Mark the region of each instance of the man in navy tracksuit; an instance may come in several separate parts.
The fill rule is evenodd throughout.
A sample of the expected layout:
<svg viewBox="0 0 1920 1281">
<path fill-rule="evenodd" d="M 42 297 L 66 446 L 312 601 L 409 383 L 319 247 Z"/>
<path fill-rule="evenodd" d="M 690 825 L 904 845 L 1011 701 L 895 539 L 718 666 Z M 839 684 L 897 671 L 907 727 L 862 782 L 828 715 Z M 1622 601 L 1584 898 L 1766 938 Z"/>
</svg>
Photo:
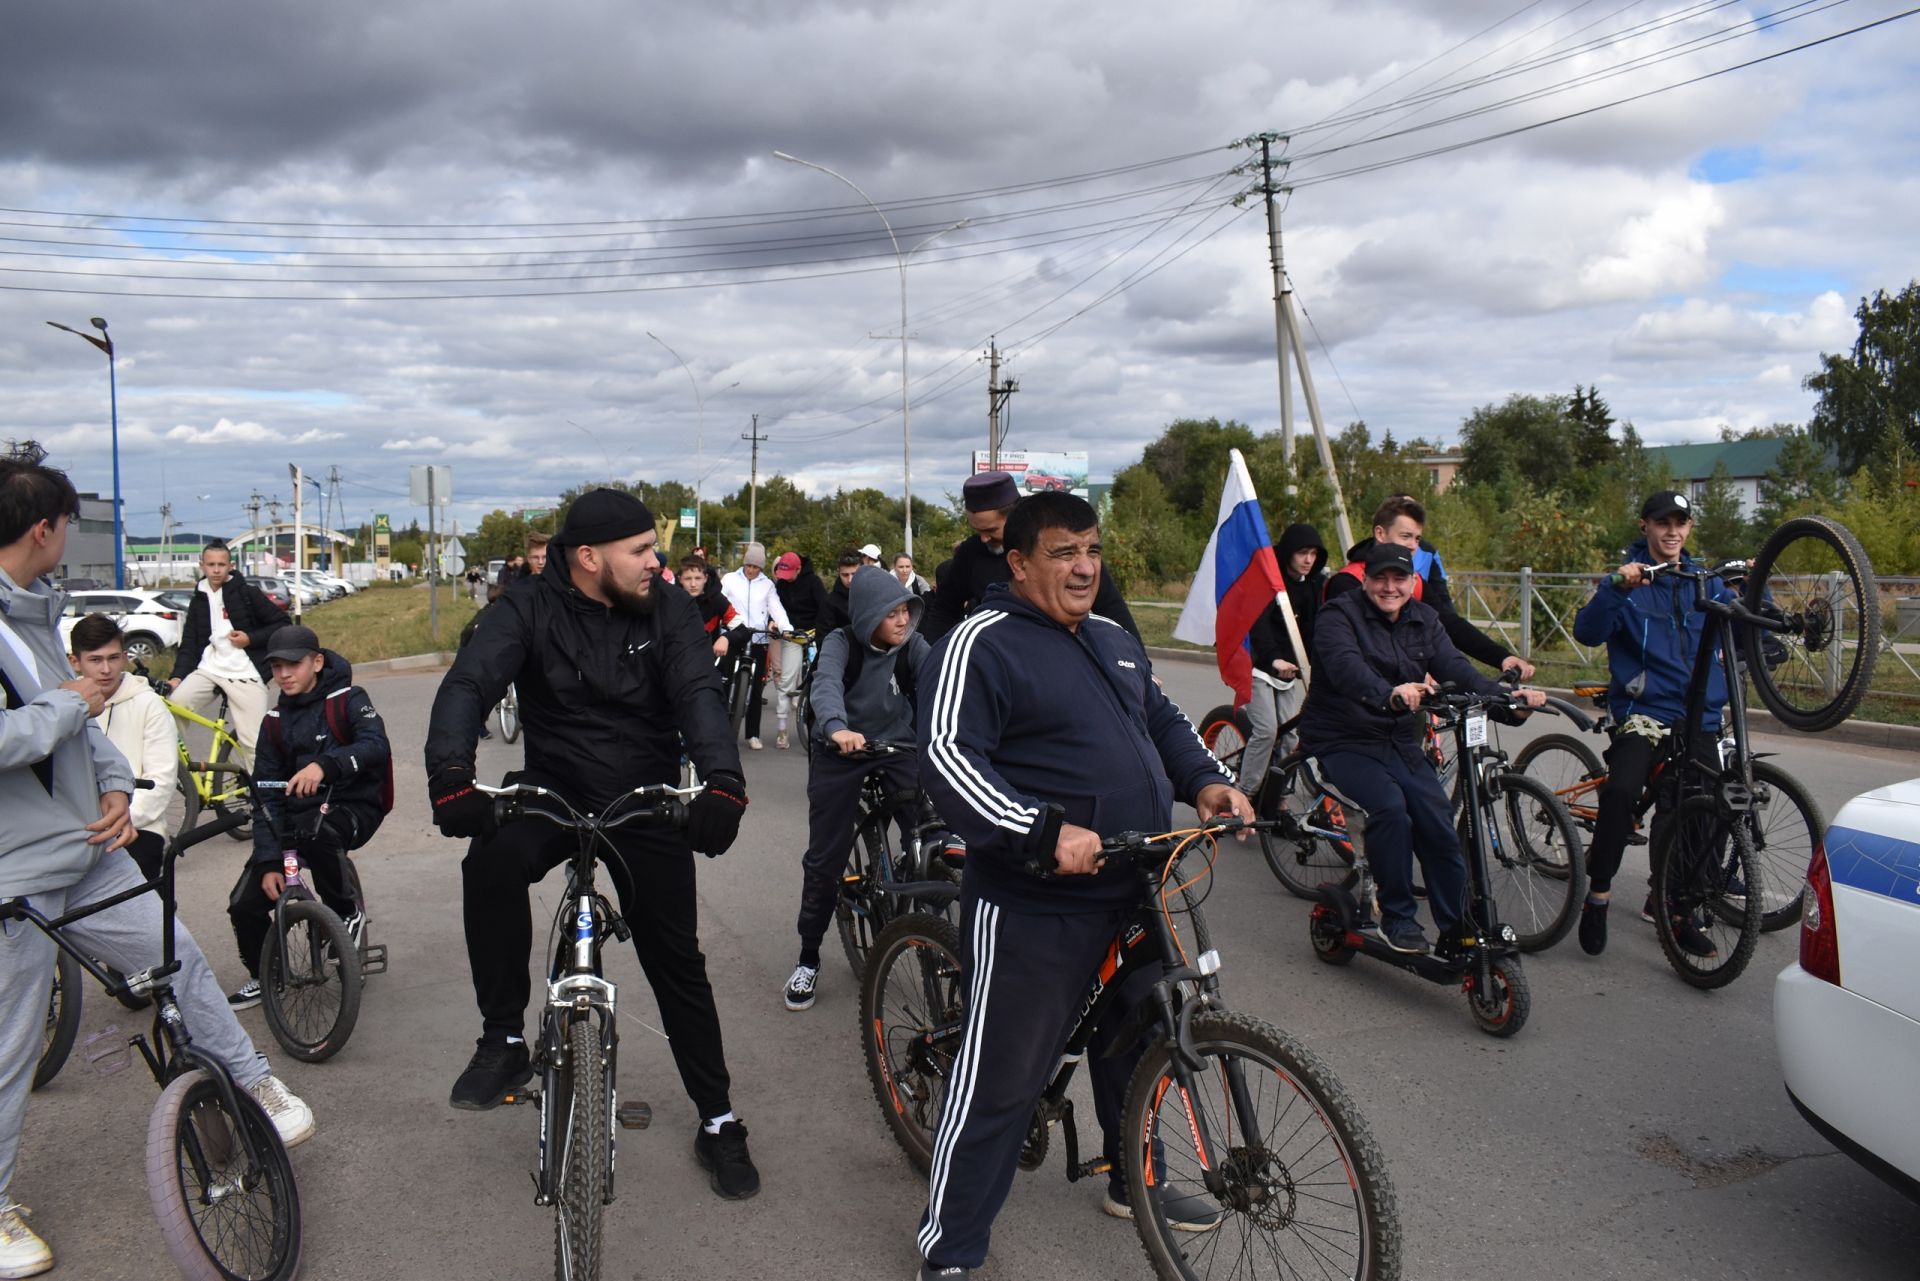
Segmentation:
<svg viewBox="0 0 1920 1281">
<path fill-rule="evenodd" d="M 929 1201 L 918 1236 L 922 1278 L 963 1278 L 985 1261 L 992 1221 L 1006 1198 L 1035 1103 L 1055 1065 L 1102 954 L 1147 887 L 1140 873 L 1128 866 L 1096 862 L 1103 835 L 1168 829 L 1174 799 L 1190 800 L 1203 818 L 1229 813 L 1251 818 L 1249 803 L 1154 680 L 1144 648 L 1122 626 L 1091 612 L 1102 574 L 1097 516 L 1084 500 L 1058 492 L 1028 496 L 1013 509 L 1004 531 L 1011 582 L 990 587 L 978 608 L 934 649 L 918 706 L 921 778 L 942 815 L 969 846 L 962 896 L 962 959 L 969 985 L 965 1032 L 929 1175 Z M 1107 1157 L 1114 1162 L 1105 1208 L 1114 1215 L 1129 1215 L 1118 1165 L 1122 1095 L 1139 1053 L 1102 1057 L 1111 1028 L 1101 1028 L 1087 1057 Z M 1217 1225 L 1220 1210 L 1210 1203 L 1162 1207 L 1195 1231 Z M 1023 870 L 1033 858 L 1055 863 L 1058 877 L 1042 880 Z M 1064 810 L 1064 821 L 1049 821 L 1053 804 Z"/>
</svg>

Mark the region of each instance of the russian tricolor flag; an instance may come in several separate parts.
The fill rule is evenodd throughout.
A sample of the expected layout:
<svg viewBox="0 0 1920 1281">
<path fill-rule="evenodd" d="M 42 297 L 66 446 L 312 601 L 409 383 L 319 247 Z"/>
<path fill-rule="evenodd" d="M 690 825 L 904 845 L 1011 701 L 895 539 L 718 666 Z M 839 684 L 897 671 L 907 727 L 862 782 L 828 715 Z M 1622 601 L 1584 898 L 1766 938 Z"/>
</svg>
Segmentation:
<svg viewBox="0 0 1920 1281">
<path fill-rule="evenodd" d="M 1229 470 L 1218 509 L 1218 520 L 1172 636 L 1196 644 L 1213 644 L 1222 678 L 1234 691 L 1236 707 L 1249 701 L 1252 695 L 1252 669 L 1249 633 L 1254 622 L 1285 587 L 1259 502 L 1241 452 L 1231 450 Z"/>
</svg>

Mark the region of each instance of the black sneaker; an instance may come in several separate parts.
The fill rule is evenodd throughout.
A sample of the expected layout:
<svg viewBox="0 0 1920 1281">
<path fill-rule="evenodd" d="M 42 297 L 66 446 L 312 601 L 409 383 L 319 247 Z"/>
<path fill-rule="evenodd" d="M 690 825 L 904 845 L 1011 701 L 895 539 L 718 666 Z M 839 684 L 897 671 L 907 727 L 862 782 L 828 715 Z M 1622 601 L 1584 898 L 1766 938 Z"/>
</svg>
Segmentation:
<svg viewBox="0 0 1920 1281">
<path fill-rule="evenodd" d="M 1578 930 L 1580 946 L 1586 954 L 1597 956 L 1605 950 L 1607 939 L 1607 922 L 1608 902 L 1588 899 L 1583 904 Z"/>
<path fill-rule="evenodd" d="M 467 1067 L 457 1080 L 451 1092 L 450 1103 L 455 1109 L 477 1111 L 490 1110 L 500 1104 L 508 1093 L 531 1080 L 533 1074 L 527 1045 L 523 1042 L 503 1043 L 482 1040 L 479 1044 Z"/>
<path fill-rule="evenodd" d="M 1701 929 L 1690 914 L 1676 914 L 1671 918 L 1675 944 L 1690 955 L 1704 959 L 1711 958 L 1717 955 L 1717 948 L 1711 939 Z"/>
<path fill-rule="evenodd" d="M 255 1008 L 261 1004 L 262 996 L 261 986 L 257 979 L 249 979 L 227 997 L 231 1010 L 238 1011 Z"/>
<path fill-rule="evenodd" d="M 708 1133 L 703 1123 L 697 1130 L 693 1151 L 700 1166 L 710 1174 L 710 1184 L 715 1193 L 725 1199 L 740 1200 L 751 1198 L 760 1190 L 760 1177 L 749 1155 L 746 1142 L 748 1131 L 742 1122 L 728 1121 L 721 1125 L 717 1134 Z"/>
<path fill-rule="evenodd" d="M 1376 933 L 1393 951 L 1410 955 L 1423 955 L 1429 953 L 1429 942 L 1417 922 L 1405 920 L 1385 923 L 1377 929 Z"/>
<path fill-rule="evenodd" d="M 969 1281 L 971 1274 L 970 1269 L 958 1265 L 941 1267 L 924 1261 L 916 1274 L 918 1281 Z"/>
</svg>

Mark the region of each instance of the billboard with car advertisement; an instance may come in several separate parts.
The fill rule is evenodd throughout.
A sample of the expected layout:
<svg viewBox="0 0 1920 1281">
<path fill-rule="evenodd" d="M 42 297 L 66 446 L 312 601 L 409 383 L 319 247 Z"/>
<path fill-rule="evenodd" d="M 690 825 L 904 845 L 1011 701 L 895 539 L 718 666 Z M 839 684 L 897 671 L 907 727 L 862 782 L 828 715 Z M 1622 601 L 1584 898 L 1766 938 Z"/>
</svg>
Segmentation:
<svg viewBox="0 0 1920 1281">
<path fill-rule="evenodd" d="M 1088 498 L 1089 456 L 1087 452 L 1052 452 L 1032 450 L 1001 450 L 997 469 L 1011 474 L 1023 495 L 1052 490 L 1070 492 L 1082 498 Z M 995 469 L 986 450 L 976 450 L 973 454 L 973 471 L 977 473 Z"/>
</svg>

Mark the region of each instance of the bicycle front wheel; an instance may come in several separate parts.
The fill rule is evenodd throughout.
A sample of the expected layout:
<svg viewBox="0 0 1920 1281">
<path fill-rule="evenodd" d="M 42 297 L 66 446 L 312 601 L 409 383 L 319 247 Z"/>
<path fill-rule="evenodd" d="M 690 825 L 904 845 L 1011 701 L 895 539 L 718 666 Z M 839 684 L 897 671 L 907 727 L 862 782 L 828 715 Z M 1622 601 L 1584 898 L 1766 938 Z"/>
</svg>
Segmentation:
<svg viewBox="0 0 1920 1281">
<path fill-rule="evenodd" d="M 602 1051 L 597 1029 L 590 1019 L 580 1018 L 570 1024 L 566 1033 L 570 1088 L 564 1091 L 565 1103 L 555 1107 L 553 1123 L 563 1143 L 556 1165 L 556 1276 L 564 1281 L 594 1281 L 601 1276 L 602 1212 L 608 1198 L 611 1133 L 609 1066 Z"/>
<path fill-rule="evenodd" d="M 496 708 L 498 723 L 503 741 L 508 744 L 514 743 L 519 736 L 521 727 L 517 698 L 517 689 L 510 682 L 504 695 Z"/>
<path fill-rule="evenodd" d="M 1694 796 L 1685 800 L 1660 834 L 1651 855 L 1657 936 L 1670 964 L 1685 983 L 1704 989 L 1721 988 L 1740 976 L 1751 960 L 1761 931 L 1761 897 L 1751 891 L 1761 878 L 1746 825 L 1723 817 L 1712 797 Z"/>
<path fill-rule="evenodd" d="M 876 941 L 861 988 L 862 1053 L 873 1090 L 886 1123 L 913 1165 L 924 1175 L 931 1167 L 934 1144 L 960 1042 L 964 995 L 958 930 L 944 918 L 926 913 L 909 913 L 894 920 Z"/>
<path fill-rule="evenodd" d="M 1749 611 L 1794 621 L 1794 630 L 1783 633 L 1748 627 L 1741 629 L 1746 669 L 1764 706 L 1788 728 L 1810 732 L 1833 728 L 1852 714 L 1870 687 L 1882 640 L 1878 588 L 1870 561 L 1854 535 L 1841 524 L 1823 516 L 1809 515 L 1788 520 L 1768 537 L 1747 576 L 1743 599 Z"/>
<path fill-rule="evenodd" d="M 263 943 L 259 970 L 263 1007 L 270 1030 L 288 1053 L 305 1062 L 325 1061 L 342 1049 L 356 1022 L 361 998 L 362 972 L 358 951 L 341 919 L 323 904 L 309 898 L 286 902 Z"/>
<path fill-rule="evenodd" d="M 1822 843 L 1827 822 L 1817 802 L 1795 778 L 1770 761 L 1754 761 L 1752 768 L 1756 787 L 1755 808 L 1747 814 L 1747 825 L 1760 878 L 1749 890 L 1761 899 L 1761 931 L 1772 932 L 1792 926 L 1800 920 L 1807 875 L 1814 852 Z"/>
<path fill-rule="evenodd" d="M 864 974 L 875 939 L 887 923 L 886 897 L 874 891 L 883 867 L 887 867 L 891 856 L 888 841 L 888 817 L 883 813 L 866 813 L 854 839 L 835 910 L 836 929 L 856 981 Z"/>
<path fill-rule="evenodd" d="M 1527 775 L 1509 771 L 1499 776 L 1500 804 L 1488 803 L 1489 825 L 1488 873 L 1491 891 L 1502 921 L 1515 928 L 1518 947 L 1524 951 L 1542 951 L 1562 940 L 1577 920 L 1588 886 L 1583 839 L 1563 805 L 1550 787 Z"/>
<path fill-rule="evenodd" d="M 219 1083 L 203 1069 L 178 1076 L 162 1093 L 150 1120 L 146 1148 L 146 1174 L 150 1196 L 169 1254 L 188 1281 L 287 1281 L 297 1272 L 301 1245 L 301 1211 L 293 1172 L 284 1146 L 270 1119 L 246 1091 L 233 1086 L 237 1113 L 227 1105 Z"/>
<path fill-rule="evenodd" d="M 1191 1094 L 1178 1081 L 1172 1043 L 1162 1038 L 1148 1050 L 1131 1079 L 1125 1108 L 1123 1162 L 1129 1207 L 1145 1250 L 1160 1278 L 1267 1278 L 1336 1277 L 1383 1281 L 1400 1276 L 1400 1235 L 1395 1198 L 1382 1154 L 1357 1110 L 1331 1072 L 1302 1045 L 1269 1024 L 1245 1015 L 1209 1012 L 1192 1019 L 1191 1040 L 1202 1067 L 1191 1076 Z M 1226 1179 L 1225 1199 L 1215 1199 L 1204 1183 L 1209 1167 Z M 1201 1152 L 1197 1135 L 1204 1135 L 1212 1151 Z"/>
<path fill-rule="evenodd" d="M 208 806 L 218 816 L 223 817 L 236 811 L 251 814 L 251 801 L 243 779 L 229 770 L 217 769 L 211 774 L 210 785 L 213 797 Z M 211 749 L 209 764 L 223 766 L 231 763 L 233 739 L 218 735 Z M 252 840 L 252 824 L 250 820 L 228 831 L 228 836 L 235 841 L 250 844 Z"/>
<path fill-rule="evenodd" d="M 56 1077 L 69 1056 L 77 1035 L 82 1009 L 82 971 L 78 962 L 63 950 L 57 950 L 42 1052 L 31 1083 L 31 1089 L 37 1091 Z"/>
</svg>

